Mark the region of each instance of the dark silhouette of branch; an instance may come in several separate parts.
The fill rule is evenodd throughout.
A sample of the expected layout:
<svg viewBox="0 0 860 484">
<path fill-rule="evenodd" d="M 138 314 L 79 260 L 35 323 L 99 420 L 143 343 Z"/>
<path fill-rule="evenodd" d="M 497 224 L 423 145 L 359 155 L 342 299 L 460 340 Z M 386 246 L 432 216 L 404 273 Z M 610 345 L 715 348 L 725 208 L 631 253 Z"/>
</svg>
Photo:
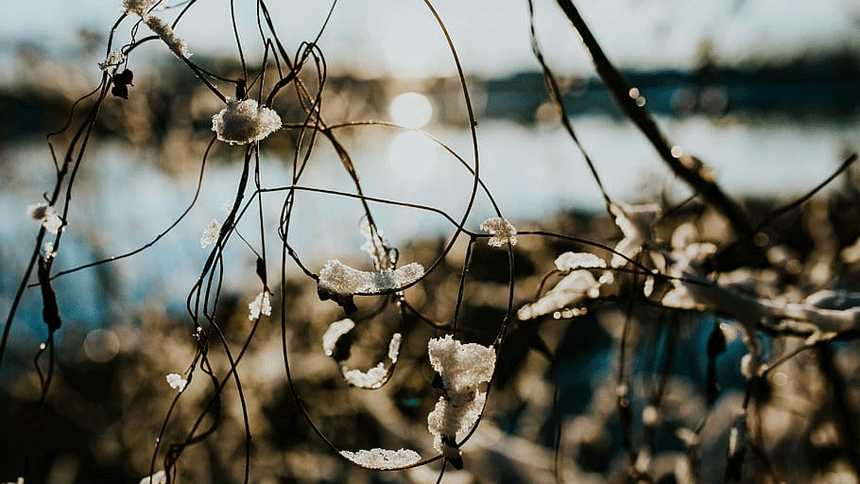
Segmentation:
<svg viewBox="0 0 860 484">
<path fill-rule="evenodd" d="M 739 239 L 747 238 L 753 234 L 753 227 L 747 212 L 740 204 L 728 196 L 715 181 L 708 167 L 699 159 L 687 154 L 673 154 L 673 146 L 660 130 L 644 105 L 644 98 L 640 97 L 637 90 L 631 88 L 605 54 L 581 15 L 571 0 L 556 0 L 580 36 L 593 61 L 597 72 L 624 112 L 652 144 L 660 156 L 673 172 L 687 183 L 707 201 L 727 217 Z"/>
</svg>

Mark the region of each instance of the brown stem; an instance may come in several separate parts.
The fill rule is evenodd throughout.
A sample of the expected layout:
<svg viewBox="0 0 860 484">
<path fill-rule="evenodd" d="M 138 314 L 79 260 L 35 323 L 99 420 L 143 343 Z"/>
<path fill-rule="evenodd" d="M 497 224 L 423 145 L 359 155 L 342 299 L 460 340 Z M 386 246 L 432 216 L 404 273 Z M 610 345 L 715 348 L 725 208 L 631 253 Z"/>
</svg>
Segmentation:
<svg viewBox="0 0 860 484">
<path fill-rule="evenodd" d="M 680 177 L 706 200 L 726 216 L 739 238 L 748 238 L 752 233 L 752 226 L 749 216 L 744 208 L 725 193 L 716 182 L 708 167 L 700 160 L 687 154 L 673 155 L 672 145 L 659 129 L 643 103 L 644 99 L 633 91 L 607 57 L 571 0 L 556 0 L 583 41 L 602 80 L 625 113 L 652 144 L 660 156 L 676 175 Z"/>
</svg>

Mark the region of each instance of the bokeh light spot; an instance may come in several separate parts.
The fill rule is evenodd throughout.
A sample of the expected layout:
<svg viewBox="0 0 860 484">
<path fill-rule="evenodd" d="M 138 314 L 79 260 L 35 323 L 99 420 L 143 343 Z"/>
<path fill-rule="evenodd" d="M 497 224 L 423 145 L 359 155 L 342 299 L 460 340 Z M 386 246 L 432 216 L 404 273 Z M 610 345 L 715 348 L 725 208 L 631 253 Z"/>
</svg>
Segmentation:
<svg viewBox="0 0 860 484">
<path fill-rule="evenodd" d="M 414 92 L 407 92 L 398 95 L 393 99 L 389 108 L 390 114 L 394 123 L 409 128 L 420 129 L 427 125 L 433 116 L 433 107 L 427 96 Z"/>
</svg>

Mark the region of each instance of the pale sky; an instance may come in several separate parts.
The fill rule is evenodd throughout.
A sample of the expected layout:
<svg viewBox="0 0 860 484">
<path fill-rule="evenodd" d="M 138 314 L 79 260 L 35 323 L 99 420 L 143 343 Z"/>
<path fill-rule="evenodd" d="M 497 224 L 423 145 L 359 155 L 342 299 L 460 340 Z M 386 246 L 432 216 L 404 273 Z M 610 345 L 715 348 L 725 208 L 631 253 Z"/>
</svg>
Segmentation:
<svg viewBox="0 0 860 484">
<path fill-rule="evenodd" d="M 845 48 L 860 49 L 860 0 L 582 0 L 575 2 L 612 59 L 621 66 L 638 68 L 687 67 L 694 65 L 702 41 L 709 40 L 717 57 L 729 64 L 766 59 L 776 59 Z M 455 71 L 441 32 L 421 0 L 340 0 L 321 44 L 332 72 L 348 71 L 370 77 L 396 73 L 409 76 L 450 75 Z M 506 75 L 514 72 L 538 69 L 529 47 L 526 0 L 437 0 L 434 4 L 446 22 L 468 73 L 486 76 Z M 81 27 L 106 34 L 120 11 L 121 0 L 54 0 L 24 1 L 2 0 L 0 23 L 0 51 L 6 59 L 12 46 L 21 39 L 44 46 L 66 46 L 65 53 L 81 43 L 76 33 Z M 227 0 L 200 0 L 176 31 L 187 41 L 193 53 L 235 55 Z M 540 39 L 554 68 L 561 73 L 588 70 L 590 65 L 579 43 L 553 0 L 535 0 Z M 288 50 L 294 50 L 300 41 L 313 39 L 331 3 L 323 1 L 281 1 L 269 1 L 273 17 Z M 249 57 L 260 57 L 261 49 L 253 41 L 256 31 L 253 1 L 236 1 L 240 24 Z M 120 40 L 126 37 L 132 22 L 127 21 L 120 28 Z M 170 21 L 175 10 L 158 13 Z"/>
</svg>

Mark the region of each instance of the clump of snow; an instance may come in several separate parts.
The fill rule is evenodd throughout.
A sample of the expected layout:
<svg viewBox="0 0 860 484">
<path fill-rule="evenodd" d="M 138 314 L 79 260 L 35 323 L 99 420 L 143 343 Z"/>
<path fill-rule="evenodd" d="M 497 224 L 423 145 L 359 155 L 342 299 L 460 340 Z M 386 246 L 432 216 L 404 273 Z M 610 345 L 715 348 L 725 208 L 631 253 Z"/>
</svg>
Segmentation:
<svg viewBox="0 0 860 484">
<path fill-rule="evenodd" d="M 126 56 L 120 51 L 114 50 L 109 54 L 103 62 L 98 63 L 99 68 L 104 71 L 111 69 L 120 65 L 126 60 Z"/>
<path fill-rule="evenodd" d="M 555 265 L 558 270 L 564 272 L 568 272 L 575 269 L 588 268 L 605 268 L 606 264 L 604 260 L 591 253 L 587 253 L 565 252 L 557 257 L 555 261 Z"/>
<path fill-rule="evenodd" d="M 376 389 L 382 387 L 390 378 L 394 365 L 398 359 L 402 336 L 399 332 L 393 334 L 388 346 L 388 358 L 392 365 L 388 367 L 382 362 L 366 371 L 350 368 L 341 362 L 349 357 L 347 352 L 339 354 L 338 342 L 355 328 L 355 324 L 351 319 L 347 318 L 342 320 L 331 323 L 329 327 L 323 336 L 323 348 L 326 354 L 338 361 L 338 366 L 344 379 L 349 385 L 366 389 Z"/>
<path fill-rule="evenodd" d="M 402 336 L 400 333 L 394 333 L 389 343 L 389 347 L 388 356 L 392 363 L 396 363 L 398 359 Z"/>
<path fill-rule="evenodd" d="M 45 242 L 43 247 L 45 255 L 45 260 L 49 260 L 56 257 L 57 253 L 54 247 L 54 242 L 52 241 Z"/>
<path fill-rule="evenodd" d="M 520 320 L 529 320 L 578 304 L 588 298 L 597 298 L 600 294 L 600 282 L 596 280 L 589 270 L 577 270 L 572 272 L 559 281 L 553 288 L 535 302 L 528 304 L 519 309 L 517 314 Z"/>
<path fill-rule="evenodd" d="M 434 437 L 434 448 L 440 452 L 450 451 L 444 444 L 448 441 L 456 442 L 463 439 L 476 423 L 486 402 L 486 393 L 477 389 L 481 384 L 489 382 L 492 377 L 495 367 L 496 356 L 494 348 L 472 343 L 464 344 L 448 335 L 432 339 L 428 342 L 428 353 L 431 365 L 440 376 L 443 383 L 444 394 L 438 400 L 434 409 L 428 416 L 428 429 Z"/>
<path fill-rule="evenodd" d="M 261 315 L 270 316 L 272 307 L 271 308 L 270 293 L 266 290 L 262 290 L 248 306 L 249 308 L 249 320 L 257 320 Z"/>
<path fill-rule="evenodd" d="M 52 234 L 57 234 L 63 226 L 63 222 L 58 213 L 54 207 L 45 203 L 30 204 L 27 209 L 28 215 L 33 219 L 42 223 L 43 227 Z"/>
<path fill-rule="evenodd" d="M 344 264 L 338 260 L 331 260 L 326 262 L 319 275 L 319 287 L 330 293 L 344 295 L 367 294 L 375 294 L 400 290 L 404 287 L 415 282 L 424 275 L 424 267 L 417 263 L 412 263 L 396 269 L 376 272 L 368 272 L 355 269 Z"/>
<path fill-rule="evenodd" d="M 463 439 L 477 422 L 486 401 L 486 392 L 476 391 L 470 395 L 461 394 L 449 399 L 444 396 L 440 396 L 433 410 L 428 416 L 428 429 L 434 437 L 433 446 L 438 452 L 446 452 L 442 440 L 448 440 L 458 442 Z"/>
<path fill-rule="evenodd" d="M 652 227 L 656 219 L 662 212 L 661 206 L 655 204 L 621 205 L 611 203 L 609 207 L 610 211 L 615 217 L 615 222 L 625 237 L 615 246 L 615 251 L 622 254 L 628 258 L 634 258 L 641 250 L 643 244 L 652 240 Z M 622 267 L 627 263 L 627 259 L 615 253 L 610 264 L 614 268 Z"/>
<path fill-rule="evenodd" d="M 753 353 L 747 353 L 741 358 L 740 365 L 740 371 L 743 376 L 748 380 L 752 379 L 756 374 Z"/>
<path fill-rule="evenodd" d="M 489 381 L 492 376 L 495 366 L 496 356 L 494 348 L 485 346 L 475 343 L 464 344 L 457 340 L 453 339 L 450 334 L 440 338 L 433 338 L 428 343 L 428 353 L 431 365 L 441 377 L 446 391 L 456 393 L 467 392 L 472 390 L 481 383 Z"/>
<path fill-rule="evenodd" d="M 494 217 L 486 220 L 480 224 L 480 229 L 485 231 L 493 235 L 488 241 L 488 245 L 495 247 L 502 247 L 507 244 L 516 245 L 517 241 L 517 230 L 511 223 L 504 219 L 499 217 Z"/>
<path fill-rule="evenodd" d="M 344 380 L 351 385 L 359 388 L 372 389 L 380 388 L 388 379 L 389 373 L 384 364 L 380 362 L 366 372 L 356 369 L 349 369 L 345 366 L 342 367 Z"/>
<path fill-rule="evenodd" d="M 357 369 L 351 369 L 344 365 L 339 363 L 339 367 L 346 382 L 351 385 L 359 388 L 370 389 L 377 389 L 382 387 L 388 380 L 398 359 L 402 335 L 399 333 L 394 333 L 391 338 L 388 349 L 388 357 L 391 362 L 391 366 L 386 367 L 384 363 L 380 362 L 375 366 L 365 372 Z M 333 351 L 336 342 L 330 344 Z"/>
<path fill-rule="evenodd" d="M 182 392 L 185 388 L 187 384 L 187 380 L 183 378 L 180 374 L 175 373 L 171 373 L 166 376 L 166 380 L 170 387 L 179 391 Z"/>
<path fill-rule="evenodd" d="M 324 351 L 327 356 L 333 356 L 337 342 L 342 336 L 350 332 L 355 326 L 355 324 L 351 319 L 347 318 L 342 320 L 336 321 L 330 324 L 329 327 L 323 336 L 323 347 Z"/>
<path fill-rule="evenodd" d="M 217 219 L 213 219 L 209 223 L 205 228 L 201 237 L 200 242 L 201 248 L 205 248 L 214 243 L 217 242 L 221 230 L 221 226 Z"/>
<path fill-rule="evenodd" d="M 166 484 L 167 480 L 166 478 L 166 474 L 164 470 L 160 470 L 151 476 L 145 477 L 138 483 L 141 484 Z"/>
<path fill-rule="evenodd" d="M 163 20 L 156 16 L 144 15 L 143 18 L 144 23 L 164 42 L 173 53 L 181 59 L 188 59 L 191 55 L 184 40 L 177 36 L 171 27 Z"/>
<path fill-rule="evenodd" d="M 378 448 L 368 450 L 359 450 L 358 452 L 340 451 L 341 455 L 353 462 L 361 466 L 375 469 L 384 470 L 396 469 L 406 467 L 415 464 L 421 460 L 421 456 L 415 451 L 408 449 L 391 450 Z"/>
<path fill-rule="evenodd" d="M 250 99 L 241 100 L 230 98 L 224 108 L 212 117 L 212 129 L 216 134 L 219 140 L 232 144 L 244 144 L 262 140 L 282 127 L 281 117 L 273 110 L 264 106 L 259 106 L 256 100 Z"/>
</svg>

